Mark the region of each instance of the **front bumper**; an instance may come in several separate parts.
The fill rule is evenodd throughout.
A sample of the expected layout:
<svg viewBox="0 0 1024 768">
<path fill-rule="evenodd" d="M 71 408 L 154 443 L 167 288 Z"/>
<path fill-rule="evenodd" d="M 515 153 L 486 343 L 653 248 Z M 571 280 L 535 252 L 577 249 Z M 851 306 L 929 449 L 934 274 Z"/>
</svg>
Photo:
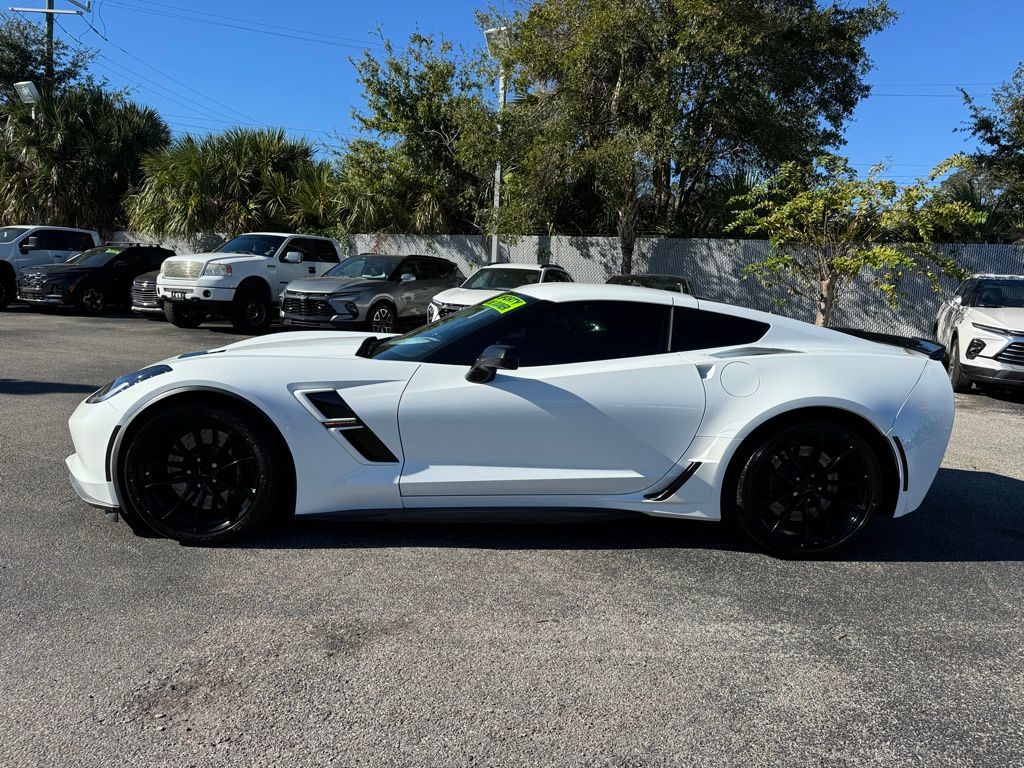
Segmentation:
<svg viewBox="0 0 1024 768">
<path fill-rule="evenodd" d="M 51 294 L 25 293 L 19 290 L 18 295 L 18 299 L 23 302 L 34 305 L 53 306 L 65 306 L 69 303 L 62 294 Z"/>
<path fill-rule="evenodd" d="M 107 403 L 89 404 L 82 402 L 68 421 L 75 452 L 66 459 L 72 487 L 83 501 L 93 506 L 108 509 L 120 508 L 110 463 L 112 443 L 122 414 Z"/>
<path fill-rule="evenodd" d="M 132 305 L 131 309 L 133 312 L 140 313 L 163 314 L 163 303 L 155 305 Z"/>
<path fill-rule="evenodd" d="M 198 285 L 194 282 L 188 281 L 177 282 L 168 280 L 157 284 L 157 294 L 162 299 L 177 302 L 204 302 L 230 304 L 234 298 L 237 287 L 222 287 Z"/>
<path fill-rule="evenodd" d="M 992 366 L 982 366 L 971 364 L 963 364 L 962 368 L 965 374 L 976 383 L 1010 387 L 1024 387 L 1024 367 L 997 364 Z"/>
</svg>

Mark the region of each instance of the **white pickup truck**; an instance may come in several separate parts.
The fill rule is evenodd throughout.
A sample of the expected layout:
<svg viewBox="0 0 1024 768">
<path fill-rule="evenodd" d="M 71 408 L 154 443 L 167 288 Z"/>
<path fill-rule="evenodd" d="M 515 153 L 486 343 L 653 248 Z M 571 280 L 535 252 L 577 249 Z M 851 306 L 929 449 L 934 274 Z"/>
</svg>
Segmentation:
<svg viewBox="0 0 1024 768">
<path fill-rule="evenodd" d="M 100 235 L 94 231 L 72 228 L 32 225 L 0 226 L 0 310 L 4 309 L 17 295 L 17 275 L 26 268 L 61 263 L 73 256 L 100 245 Z"/>
<path fill-rule="evenodd" d="M 289 282 L 299 279 L 320 276 L 340 261 L 340 249 L 337 242 L 329 238 L 285 233 L 247 233 L 233 238 L 209 253 L 175 256 L 164 261 L 157 282 L 158 295 L 162 298 L 167 319 L 178 327 L 195 328 L 211 315 L 226 315 L 236 330 L 250 332 L 262 330 L 270 324 L 280 293 Z"/>
</svg>

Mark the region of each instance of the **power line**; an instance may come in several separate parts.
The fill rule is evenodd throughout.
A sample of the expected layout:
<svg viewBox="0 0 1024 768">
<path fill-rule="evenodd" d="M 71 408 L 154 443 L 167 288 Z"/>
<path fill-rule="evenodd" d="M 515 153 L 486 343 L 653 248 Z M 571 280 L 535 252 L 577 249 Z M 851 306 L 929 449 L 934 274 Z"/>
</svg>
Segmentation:
<svg viewBox="0 0 1024 768">
<path fill-rule="evenodd" d="M 110 4 L 124 10 L 140 13 L 146 13 L 161 16 L 252 32 L 277 37 L 315 43 L 328 46 L 359 50 L 364 50 L 368 47 L 380 48 L 380 46 L 343 42 L 315 37 L 319 33 L 304 32 L 300 34 L 293 34 L 288 32 L 230 23 L 181 13 L 176 13 L 149 8 L 143 8 L 124 4 L 115 0 L 110 0 Z M 252 24 L 251 21 L 244 24 Z"/>
</svg>

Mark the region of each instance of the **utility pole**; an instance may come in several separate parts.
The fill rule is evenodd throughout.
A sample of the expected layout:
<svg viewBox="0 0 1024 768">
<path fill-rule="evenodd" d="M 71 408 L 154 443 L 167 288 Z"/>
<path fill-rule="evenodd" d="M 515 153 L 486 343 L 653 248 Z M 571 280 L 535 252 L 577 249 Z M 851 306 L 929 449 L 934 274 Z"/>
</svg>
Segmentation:
<svg viewBox="0 0 1024 768">
<path fill-rule="evenodd" d="M 46 0 L 46 11 L 45 15 L 46 27 L 46 56 L 45 79 L 44 88 L 51 94 L 53 90 L 54 74 L 54 0 Z"/>
<path fill-rule="evenodd" d="M 509 31 L 507 26 L 485 30 L 484 34 L 489 55 L 499 61 L 498 106 L 498 130 L 501 130 L 500 118 L 505 106 L 506 98 L 506 75 L 501 56 L 507 48 L 509 40 Z M 502 168 L 500 158 L 496 163 L 494 181 L 493 208 L 496 221 L 500 205 L 500 189 L 502 177 Z M 499 238 L 495 220 L 495 231 L 492 235 L 491 246 L 490 263 L 497 263 L 499 256 Z"/>
</svg>

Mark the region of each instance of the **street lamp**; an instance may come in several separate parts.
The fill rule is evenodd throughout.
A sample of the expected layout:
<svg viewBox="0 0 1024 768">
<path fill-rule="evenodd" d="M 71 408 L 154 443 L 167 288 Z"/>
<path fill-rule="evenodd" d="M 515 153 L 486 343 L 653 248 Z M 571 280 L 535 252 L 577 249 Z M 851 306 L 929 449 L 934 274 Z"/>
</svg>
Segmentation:
<svg viewBox="0 0 1024 768">
<path fill-rule="evenodd" d="M 501 128 L 500 117 L 505 105 L 506 97 L 505 72 L 501 57 L 508 44 L 508 26 L 486 29 L 484 33 L 489 55 L 499 62 L 498 105 L 499 120 L 498 127 L 500 132 Z M 501 164 L 500 159 L 496 162 L 494 185 L 493 206 L 495 214 L 495 224 L 497 220 L 497 213 L 500 207 Z M 498 263 L 498 235 L 495 231 L 492 235 L 490 263 Z"/>
<path fill-rule="evenodd" d="M 32 106 L 32 119 L 35 120 L 35 105 L 40 101 L 40 92 L 34 83 L 30 81 L 22 81 L 14 84 L 15 90 L 21 102 Z"/>
</svg>

